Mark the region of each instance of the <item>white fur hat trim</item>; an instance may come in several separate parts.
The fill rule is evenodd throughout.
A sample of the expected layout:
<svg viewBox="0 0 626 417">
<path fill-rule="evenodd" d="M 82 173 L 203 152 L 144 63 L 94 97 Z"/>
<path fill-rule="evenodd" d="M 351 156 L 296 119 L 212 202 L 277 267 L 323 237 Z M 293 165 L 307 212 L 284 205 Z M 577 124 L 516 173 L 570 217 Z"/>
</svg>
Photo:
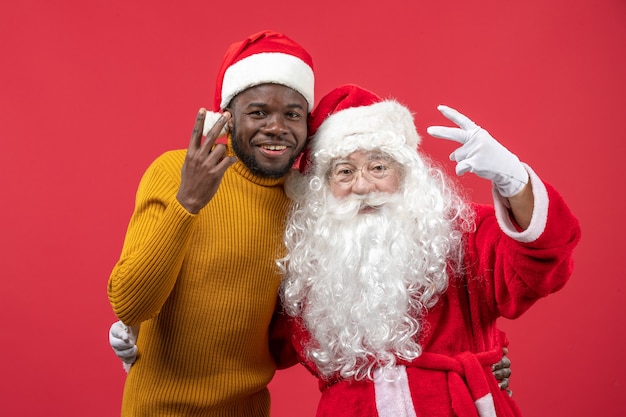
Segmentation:
<svg viewBox="0 0 626 417">
<path fill-rule="evenodd" d="M 239 61 L 228 67 L 224 74 L 221 93 L 222 97 L 220 108 L 225 108 L 236 95 L 248 88 L 265 83 L 271 83 L 283 85 L 293 89 L 300 93 L 306 99 L 309 112 L 314 106 L 314 74 L 312 68 L 302 60 L 292 55 L 275 52 L 254 54 Z"/>
<path fill-rule="evenodd" d="M 333 158 L 341 156 L 346 156 L 357 150 L 368 150 L 379 148 L 393 156 L 404 155 L 407 147 L 415 151 L 420 141 L 420 137 L 415 128 L 413 116 L 407 108 L 394 100 L 386 100 L 366 106 L 353 107 L 342 110 L 327 117 L 318 130 L 312 140 L 312 152 L 315 158 L 322 164 Z"/>
</svg>

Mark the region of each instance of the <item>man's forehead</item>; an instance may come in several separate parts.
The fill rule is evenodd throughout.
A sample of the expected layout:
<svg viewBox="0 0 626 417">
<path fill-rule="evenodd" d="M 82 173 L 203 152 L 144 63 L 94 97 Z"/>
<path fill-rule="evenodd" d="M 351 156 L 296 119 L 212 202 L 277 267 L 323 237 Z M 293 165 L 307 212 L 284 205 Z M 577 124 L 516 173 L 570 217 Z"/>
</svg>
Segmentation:
<svg viewBox="0 0 626 417">
<path fill-rule="evenodd" d="M 268 83 L 253 86 L 246 89 L 239 93 L 234 97 L 233 102 L 244 106 L 253 105 L 266 105 L 279 102 L 284 105 L 296 108 L 307 109 L 307 102 L 303 95 L 291 88 L 280 84 Z"/>
</svg>

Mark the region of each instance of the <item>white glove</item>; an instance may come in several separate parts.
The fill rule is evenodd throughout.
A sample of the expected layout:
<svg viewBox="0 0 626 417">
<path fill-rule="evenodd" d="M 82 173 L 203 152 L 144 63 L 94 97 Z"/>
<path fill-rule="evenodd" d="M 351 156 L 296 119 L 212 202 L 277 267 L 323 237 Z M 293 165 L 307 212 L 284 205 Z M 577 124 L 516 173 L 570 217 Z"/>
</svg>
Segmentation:
<svg viewBox="0 0 626 417">
<path fill-rule="evenodd" d="M 510 197 L 520 192 L 529 180 L 529 175 L 517 156 L 511 152 L 498 142 L 484 129 L 477 125 L 471 120 L 454 109 L 440 104 L 437 109 L 447 118 L 461 128 L 457 128 L 438 126 L 431 126 L 426 130 L 431 136 L 439 138 L 453 140 L 463 145 L 450 155 L 450 159 L 457 162 L 456 173 L 460 176 L 467 172 L 472 172 L 481 177 L 492 181 L 499 193 L 504 197 Z"/>
<path fill-rule="evenodd" d="M 111 325 L 109 333 L 109 342 L 116 355 L 122 360 L 124 369 L 128 372 L 131 366 L 135 361 L 137 357 L 137 350 L 136 342 L 139 329 L 139 326 L 131 327 L 127 326 L 119 320 Z"/>
</svg>

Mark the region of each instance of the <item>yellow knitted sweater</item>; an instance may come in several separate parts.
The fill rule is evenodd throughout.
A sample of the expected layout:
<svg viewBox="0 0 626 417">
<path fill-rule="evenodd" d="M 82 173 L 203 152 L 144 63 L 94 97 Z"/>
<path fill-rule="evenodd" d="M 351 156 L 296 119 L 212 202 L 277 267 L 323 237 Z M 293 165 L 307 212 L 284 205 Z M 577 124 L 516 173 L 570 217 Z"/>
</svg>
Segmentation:
<svg viewBox="0 0 626 417">
<path fill-rule="evenodd" d="M 289 201 L 284 193 L 281 180 L 262 179 L 252 175 L 240 160 L 227 170 L 218 191 L 208 205 L 196 215 L 190 214 L 176 200 L 186 149 L 164 153 L 146 171 L 138 189 L 135 211 L 130 221 L 121 256 L 109 279 L 108 295 L 116 315 L 127 325 L 141 324 L 138 342 L 139 355 L 126 379 L 121 416 L 269 416 L 269 395 L 266 386 L 275 372 L 275 365 L 268 348 L 268 328 L 276 303 L 280 279 L 275 260 L 283 254 L 282 234 Z"/>
</svg>

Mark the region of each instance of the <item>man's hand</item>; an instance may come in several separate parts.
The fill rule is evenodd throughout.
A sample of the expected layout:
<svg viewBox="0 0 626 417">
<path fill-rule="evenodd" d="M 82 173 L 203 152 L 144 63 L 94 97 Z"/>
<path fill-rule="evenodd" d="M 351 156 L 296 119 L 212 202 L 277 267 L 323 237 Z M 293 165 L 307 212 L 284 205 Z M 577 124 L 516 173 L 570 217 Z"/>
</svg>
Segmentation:
<svg viewBox="0 0 626 417">
<path fill-rule="evenodd" d="M 508 354 L 508 349 L 505 347 L 503 347 L 503 356 L 501 360 L 497 363 L 492 366 L 492 371 L 495 377 L 498 382 L 500 389 L 505 390 L 509 396 L 512 396 L 512 391 L 508 389 L 509 383 L 509 379 L 511 375 L 511 362 L 506 355 Z"/>
<path fill-rule="evenodd" d="M 109 333 L 109 342 L 116 355 L 122 360 L 125 370 L 128 372 L 131 366 L 135 361 L 137 357 L 137 349 L 136 342 L 139 329 L 139 326 L 131 327 L 127 326 L 119 320 L 111 325 Z"/>
<path fill-rule="evenodd" d="M 226 169 L 236 162 L 236 157 L 225 157 L 226 150 L 225 145 L 221 144 L 214 145 L 222 130 L 232 115 L 225 111 L 209 131 L 203 144 L 202 140 L 206 110 L 200 109 L 195 122 L 185 160 L 181 172 L 181 184 L 176 198 L 184 208 L 191 213 L 196 214 L 209 202 L 217 191 Z"/>
<path fill-rule="evenodd" d="M 528 174 L 516 155 L 512 153 L 498 142 L 484 129 L 477 125 L 471 120 L 454 109 L 440 104 L 437 108 L 444 116 L 459 126 L 459 128 L 436 126 L 428 127 L 427 132 L 434 137 L 451 140 L 461 143 L 461 147 L 457 149 L 450 155 L 450 159 L 457 162 L 456 171 L 457 175 L 462 175 L 466 172 L 472 172 L 481 177 L 492 181 L 502 197 L 509 197 L 513 196 L 522 190 L 529 180 Z"/>
</svg>

